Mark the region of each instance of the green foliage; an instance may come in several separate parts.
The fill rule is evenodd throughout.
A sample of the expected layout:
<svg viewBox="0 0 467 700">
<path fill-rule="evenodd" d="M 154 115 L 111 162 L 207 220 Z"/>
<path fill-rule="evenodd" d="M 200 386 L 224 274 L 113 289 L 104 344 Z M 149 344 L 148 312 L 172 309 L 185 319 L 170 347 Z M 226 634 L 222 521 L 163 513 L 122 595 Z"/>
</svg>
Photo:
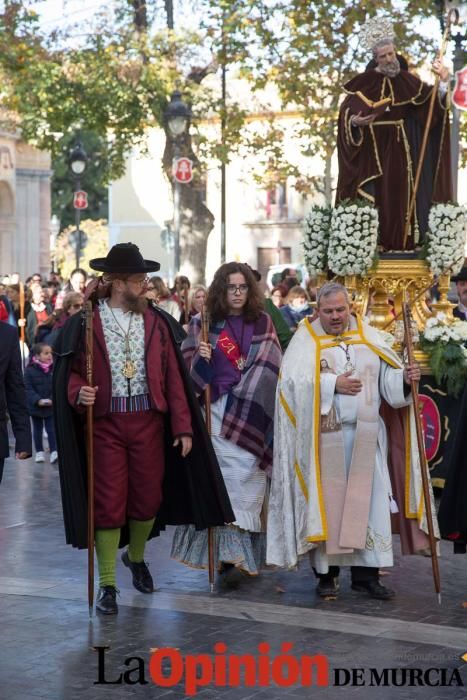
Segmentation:
<svg viewBox="0 0 467 700">
<path fill-rule="evenodd" d="M 105 257 L 108 251 L 109 245 L 109 234 L 106 220 L 100 220 L 94 221 L 90 219 L 86 219 L 80 222 L 80 229 L 85 233 L 86 241 L 80 259 L 80 267 L 84 269 L 88 272 L 93 272 L 89 267 L 89 260 L 98 257 Z M 75 231 L 75 226 L 70 226 L 58 236 L 55 253 L 55 259 L 57 268 L 64 279 L 69 278 L 70 273 L 76 266 L 76 250 L 74 244 L 73 235 Z"/>
<path fill-rule="evenodd" d="M 430 367 L 438 385 L 445 384 L 448 395 L 458 397 L 464 389 L 467 381 L 467 365 L 466 356 L 462 344 L 452 341 L 445 342 L 441 341 L 433 342 L 429 341 L 421 335 L 420 345 L 421 349 L 429 355 Z"/>
</svg>

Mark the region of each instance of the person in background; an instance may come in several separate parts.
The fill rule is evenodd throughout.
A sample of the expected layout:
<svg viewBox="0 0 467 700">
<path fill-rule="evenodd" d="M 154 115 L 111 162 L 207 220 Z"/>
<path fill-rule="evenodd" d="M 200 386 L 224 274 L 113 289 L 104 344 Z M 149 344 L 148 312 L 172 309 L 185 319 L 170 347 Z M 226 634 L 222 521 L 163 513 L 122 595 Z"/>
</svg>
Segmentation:
<svg viewBox="0 0 467 700">
<path fill-rule="evenodd" d="M 306 283 L 305 287 L 307 294 L 309 302 L 314 305 L 316 301 L 317 295 L 317 282 L 316 278 L 309 278 Z"/>
<path fill-rule="evenodd" d="M 188 305 L 188 297 L 190 290 L 191 285 L 189 278 L 183 275 L 178 275 L 174 281 L 174 286 L 171 292 L 171 299 L 177 302 L 179 306 L 182 313 Z"/>
<path fill-rule="evenodd" d="M 293 334 L 290 330 L 280 311 L 271 299 L 266 297 L 264 300 L 264 311 L 271 317 L 282 351 L 284 352 L 288 345 L 291 339 Z M 261 281 L 261 274 L 246 263 L 245 264 L 249 267 L 258 283 Z"/>
<path fill-rule="evenodd" d="M 38 326 L 36 333 L 36 341 L 47 343 L 54 348 L 58 336 L 62 328 L 70 317 L 82 310 L 84 303 L 84 298 L 82 294 L 78 292 L 71 292 L 66 294 L 63 300 L 63 304 L 61 309 L 55 309 L 45 323 Z"/>
<path fill-rule="evenodd" d="M 201 312 L 207 297 L 208 290 L 205 286 L 198 284 L 190 289 L 188 296 L 187 313 L 183 309 L 180 316 L 180 322 L 186 331 L 191 318 Z"/>
<path fill-rule="evenodd" d="M 280 311 L 287 324 L 292 332 L 295 332 L 300 322 L 307 316 L 313 313 L 313 311 L 309 303 L 306 291 L 300 286 L 298 285 L 291 288 L 286 299 L 286 305 L 281 308 Z"/>
<path fill-rule="evenodd" d="M 285 289 L 287 293 L 291 288 L 300 284 L 300 280 L 298 278 L 297 272 L 295 268 L 287 268 L 282 271 L 280 279 L 281 279 L 280 284 Z"/>
<path fill-rule="evenodd" d="M 86 271 L 80 268 L 77 268 L 72 271 L 68 282 L 58 295 L 55 304 L 55 308 L 60 308 L 62 307 L 64 296 L 70 292 L 77 292 L 84 294 L 88 278 Z"/>
<path fill-rule="evenodd" d="M 52 312 L 52 306 L 44 301 L 44 291 L 40 284 L 35 283 L 30 287 L 32 298 L 29 312 L 26 318 L 26 341 L 29 347 L 32 347 L 36 341 L 36 333 L 37 327 L 46 322 L 51 314 Z"/>
<path fill-rule="evenodd" d="M 6 323 L 0 323 L 0 483 L 3 475 L 4 460 L 9 456 L 8 415 L 10 419 L 16 443 L 15 448 L 16 459 L 23 460 L 28 459 L 32 453 L 30 421 L 29 421 L 19 345 L 17 331 Z"/>
<path fill-rule="evenodd" d="M 149 296 L 146 292 L 146 297 L 155 300 L 157 306 L 168 313 L 174 318 L 178 320 L 180 317 L 180 308 L 177 302 L 171 299 L 170 291 L 161 277 L 157 276 L 153 276 L 149 280 L 148 284 Z"/>
<path fill-rule="evenodd" d="M 53 418 L 52 386 L 53 366 L 52 347 L 45 343 L 36 343 L 32 349 L 30 363 L 25 371 L 25 381 L 27 397 L 28 409 L 33 425 L 34 446 L 36 451 L 35 462 L 40 463 L 45 461 L 43 445 L 43 431 L 45 426 L 50 450 L 50 464 L 55 463 L 58 459 Z"/>
<path fill-rule="evenodd" d="M 467 321 L 467 266 L 465 263 L 459 274 L 451 278 L 451 281 L 456 283 L 456 289 L 458 297 L 458 304 L 453 310 L 453 315 L 462 320 Z"/>
<path fill-rule="evenodd" d="M 47 281 L 47 286 L 49 298 L 48 300 L 55 309 L 58 294 L 58 290 L 59 286 L 58 282 L 51 280 Z"/>
<path fill-rule="evenodd" d="M 282 307 L 284 304 L 286 295 L 284 287 L 279 285 L 274 287 L 271 291 L 270 298 L 273 304 L 278 308 Z"/>
</svg>

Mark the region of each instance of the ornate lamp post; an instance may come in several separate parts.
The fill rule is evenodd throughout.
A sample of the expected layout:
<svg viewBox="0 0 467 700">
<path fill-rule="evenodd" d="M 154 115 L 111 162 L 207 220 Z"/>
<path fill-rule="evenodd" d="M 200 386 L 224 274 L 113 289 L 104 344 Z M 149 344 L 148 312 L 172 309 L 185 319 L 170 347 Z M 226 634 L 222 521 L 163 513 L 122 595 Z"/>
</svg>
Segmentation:
<svg viewBox="0 0 467 700">
<path fill-rule="evenodd" d="M 51 218 L 49 223 L 50 239 L 50 249 L 51 271 L 53 273 L 55 273 L 55 255 L 56 243 L 57 237 L 60 231 L 60 221 L 55 213 Z"/>
<path fill-rule="evenodd" d="M 191 115 L 191 111 L 188 105 L 183 102 L 181 92 L 176 90 L 171 95 L 170 102 L 164 114 L 165 122 L 168 131 L 172 141 L 174 164 L 177 162 L 181 154 L 181 148 L 184 138 L 188 132 Z M 173 178 L 174 198 L 174 262 L 175 274 L 179 273 L 180 265 L 180 204 L 181 182 L 174 174 Z"/>
<path fill-rule="evenodd" d="M 75 196 L 81 189 L 80 179 L 86 169 L 88 157 L 80 141 L 78 141 L 70 155 L 69 160 L 69 166 L 75 179 Z M 80 260 L 82 244 L 82 232 L 80 229 L 80 223 L 81 207 L 76 206 L 75 202 L 76 248 L 76 263 L 75 267 L 78 268 L 80 264 Z"/>
</svg>

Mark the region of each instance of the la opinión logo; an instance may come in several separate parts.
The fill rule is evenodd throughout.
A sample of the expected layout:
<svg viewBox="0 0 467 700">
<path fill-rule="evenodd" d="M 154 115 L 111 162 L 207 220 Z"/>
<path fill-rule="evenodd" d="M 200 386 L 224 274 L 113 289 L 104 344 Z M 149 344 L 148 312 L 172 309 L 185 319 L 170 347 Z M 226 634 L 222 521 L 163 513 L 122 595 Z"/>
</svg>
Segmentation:
<svg viewBox="0 0 467 700">
<path fill-rule="evenodd" d="M 325 687 L 330 686 L 410 687 L 463 686 L 463 680 L 457 668 L 428 668 L 422 669 L 409 667 L 376 669 L 372 668 L 329 668 L 328 658 L 323 654 L 295 656 L 291 653 L 293 648 L 293 642 L 282 642 L 280 655 L 271 656 L 269 643 L 261 642 L 257 647 L 257 655 L 249 654 L 238 655 L 229 653 L 225 643 L 217 642 L 214 646 L 214 654 L 183 655 L 178 649 L 169 647 L 157 649 L 151 655 L 146 669 L 145 660 L 139 656 L 129 656 L 123 661 L 127 669 L 111 679 L 107 676 L 106 657 L 109 646 L 93 646 L 98 654 L 98 679 L 93 685 L 147 684 L 146 671 L 154 684 L 162 688 L 170 688 L 183 683 L 186 696 L 195 696 L 200 688 L 210 685 L 218 687 L 289 687 L 295 685 Z"/>
<path fill-rule="evenodd" d="M 270 645 L 264 641 L 257 646 L 257 655 L 250 654 L 238 655 L 227 653 L 227 645 L 221 641 L 214 645 L 214 654 L 183 655 L 178 649 L 168 647 L 158 649 L 149 657 L 148 670 L 152 682 L 160 687 L 169 688 L 184 682 L 186 696 L 195 696 L 200 688 L 209 685 L 220 687 L 268 687 L 272 684 L 281 687 L 288 687 L 298 684 L 305 687 L 316 686 L 329 686 L 329 664 L 326 656 L 319 654 L 312 656 L 304 655 L 297 658 L 291 654 L 293 642 L 284 642 L 281 646 L 281 654 L 274 657 L 270 657 Z M 93 685 L 122 684 L 147 684 L 145 662 L 142 657 L 134 656 L 126 658 L 124 662 L 127 669 L 112 680 L 107 679 L 106 672 L 105 656 L 108 646 L 95 646 L 98 656 L 98 679 Z"/>
</svg>

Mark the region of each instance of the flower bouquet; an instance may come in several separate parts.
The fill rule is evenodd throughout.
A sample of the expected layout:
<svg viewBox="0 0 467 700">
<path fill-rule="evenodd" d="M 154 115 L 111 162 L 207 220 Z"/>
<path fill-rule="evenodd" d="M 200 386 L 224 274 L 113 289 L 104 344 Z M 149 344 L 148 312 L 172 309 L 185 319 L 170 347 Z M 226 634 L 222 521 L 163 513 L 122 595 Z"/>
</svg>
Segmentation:
<svg viewBox="0 0 467 700">
<path fill-rule="evenodd" d="M 328 264 L 333 273 L 340 276 L 353 275 L 364 275 L 374 264 L 377 254 L 378 226 L 379 222 L 377 209 L 364 200 L 345 200 L 335 207 L 332 213 L 330 237 L 328 255 Z"/>
<path fill-rule="evenodd" d="M 332 209 L 331 205 L 323 206 L 314 205 L 304 221 L 304 235 L 302 244 L 304 255 L 305 263 L 311 277 L 315 277 L 326 272 L 328 264 L 327 260 Z"/>
<path fill-rule="evenodd" d="M 431 207 L 429 215 L 426 251 L 426 257 L 433 275 L 455 274 L 461 270 L 464 261 L 467 226 L 467 211 L 465 207 L 454 203 L 436 204 Z"/>
<path fill-rule="evenodd" d="M 438 313 L 436 316 L 428 319 L 420 339 L 420 348 L 428 354 L 431 369 L 438 384 L 445 382 L 448 394 L 457 397 L 464 388 L 467 378 L 467 349 L 464 344 L 467 340 L 467 322 L 455 319 L 452 323 L 447 321 L 447 316 L 443 313 Z"/>
</svg>

